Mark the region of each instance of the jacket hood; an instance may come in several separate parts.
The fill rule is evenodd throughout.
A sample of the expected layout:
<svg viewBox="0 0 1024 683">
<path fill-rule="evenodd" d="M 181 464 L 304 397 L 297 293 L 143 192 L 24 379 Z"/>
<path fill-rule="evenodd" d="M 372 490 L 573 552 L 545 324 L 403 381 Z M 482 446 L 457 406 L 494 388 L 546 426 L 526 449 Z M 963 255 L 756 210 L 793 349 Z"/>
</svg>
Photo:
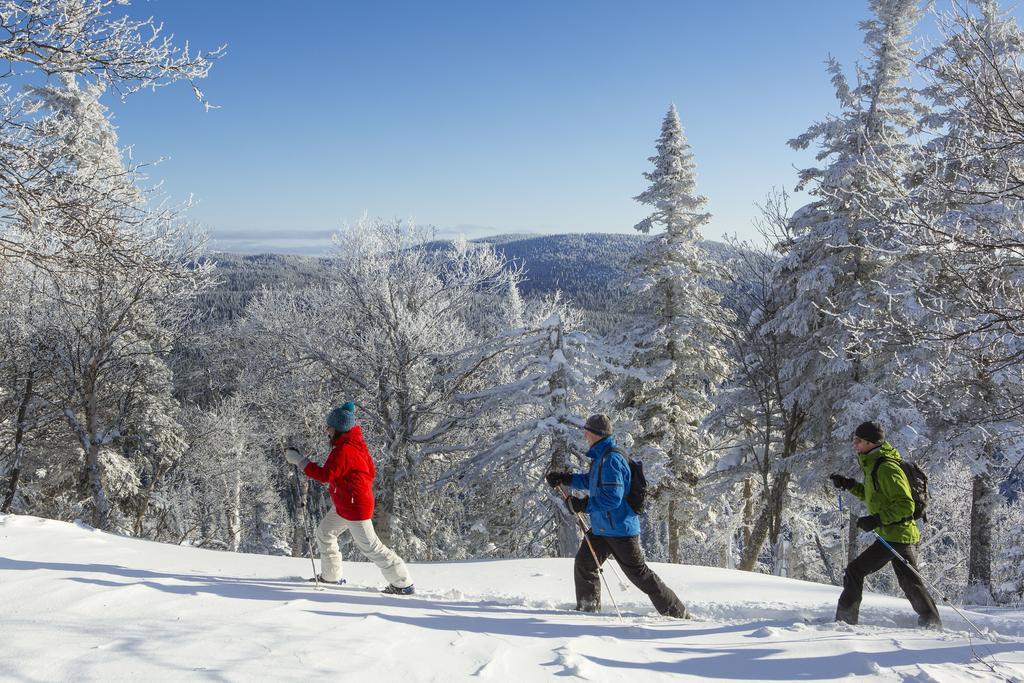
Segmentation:
<svg viewBox="0 0 1024 683">
<path fill-rule="evenodd" d="M 877 460 L 881 457 L 889 458 L 889 459 L 898 461 L 902 459 L 899 453 L 890 443 L 886 441 L 870 451 L 864 454 L 858 454 L 858 459 L 862 468 L 868 471 L 872 468 Z"/>
</svg>

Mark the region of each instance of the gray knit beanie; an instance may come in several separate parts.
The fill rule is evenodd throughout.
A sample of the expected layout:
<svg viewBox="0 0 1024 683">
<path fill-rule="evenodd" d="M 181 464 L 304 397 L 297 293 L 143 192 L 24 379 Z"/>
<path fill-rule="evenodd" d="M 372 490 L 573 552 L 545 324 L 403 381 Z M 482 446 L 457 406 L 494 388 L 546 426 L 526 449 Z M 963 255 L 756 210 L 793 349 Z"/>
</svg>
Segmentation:
<svg viewBox="0 0 1024 683">
<path fill-rule="evenodd" d="M 605 414 L 594 414 L 589 417 L 584 425 L 584 429 L 599 436 L 605 437 L 612 433 L 612 426 L 610 418 Z"/>
</svg>

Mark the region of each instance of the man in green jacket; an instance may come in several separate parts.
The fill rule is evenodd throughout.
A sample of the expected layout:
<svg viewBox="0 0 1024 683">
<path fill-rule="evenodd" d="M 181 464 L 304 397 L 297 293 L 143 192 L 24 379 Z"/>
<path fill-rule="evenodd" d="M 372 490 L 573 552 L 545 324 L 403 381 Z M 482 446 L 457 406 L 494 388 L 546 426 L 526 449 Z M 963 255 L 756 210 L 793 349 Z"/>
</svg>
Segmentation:
<svg viewBox="0 0 1024 683">
<path fill-rule="evenodd" d="M 884 440 L 884 430 L 877 422 L 864 422 L 854 431 L 853 444 L 864 479 L 863 484 L 839 474 L 829 475 L 836 488 L 847 490 L 866 503 L 868 514 L 857 519 L 857 526 L 864 531 L 875 531 L 916 570 L 918 566 L 916 546 L 921 538 L 914 518 L 914 505 L 909 482 L 899 463 L 901 456 L 893 446 Z M 877 540 L 847 566 L 843 581 L 844 588 L 839 598 L 835 620 L 857 625 L 865 577 L 891 563 L 900 586 L 917 614 L 919 627 L 941 628 L 941 621 L 935 604 L 918 575 L 897 559 L 884 544 Z"/>
</svg>

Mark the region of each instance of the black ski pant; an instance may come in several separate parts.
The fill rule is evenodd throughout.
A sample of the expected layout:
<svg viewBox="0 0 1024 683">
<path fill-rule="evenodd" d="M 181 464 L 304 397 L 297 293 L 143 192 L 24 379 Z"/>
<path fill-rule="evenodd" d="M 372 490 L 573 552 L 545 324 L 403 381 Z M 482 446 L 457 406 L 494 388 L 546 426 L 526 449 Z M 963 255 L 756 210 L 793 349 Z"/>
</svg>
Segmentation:
<svg viewBox="0 0 1024 683">
<path fill-rule="evenodd" d="M 876 541 L 848 565 L 845 572 L 843 582 L 844 588 L 839 599 L 835 619 L 857 625 L 865 577 L 881 569 L 887 564 L 891 563 L 899 584 L 918 616 L 918 623 L 922 626 L 940 626 L 941 621 L 937 608 L 920 577 L 905 565 L 880 541 Z M 889 542 L 892 548 L 917 570 L 918 565 L 916 549 L 914 545 Z"/>
<path fill-rule="evenodd" d="M 679 618 L 687 618 L 686 608 L 676 595 L 647 565 L 644 559 L 638 536 L 624 537 L 597 536 L 588 531 L 575 557 L 574 574 L 578 611 L 599 611 L 601 590 L 599 568 L 609 556 L 613 556 L 629 580 L 649 597 L 659 614 Z"/>
</svg>

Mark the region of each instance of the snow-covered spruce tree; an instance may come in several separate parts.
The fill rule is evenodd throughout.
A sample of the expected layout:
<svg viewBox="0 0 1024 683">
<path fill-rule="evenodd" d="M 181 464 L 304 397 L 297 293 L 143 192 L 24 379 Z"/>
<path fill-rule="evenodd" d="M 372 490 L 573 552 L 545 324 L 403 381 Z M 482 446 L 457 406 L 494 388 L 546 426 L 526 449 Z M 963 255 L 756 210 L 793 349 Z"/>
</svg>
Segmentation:
<svg viewBox="0 0 1024 683">
<path fill-rule="evenodd" d="M 934 111 L 921 122 L 923 141 L 909 177 L 905 169 L 880 167 L 875 179 L 901 200 L 887 213 L 899 230 L 898 253 L 885 277 L 892 305 L 879 311 L 877 327 L 884 327 L 886 334 L 872 334 L 864 346 L 915 347 L 927 361 L 906 362 L 916 406 L 927 415 L 937 457 L 969 463 L 972 473 L 968 580 L 972 602 L 992 600 L 993 526 L 1003 500 L 998 490 L 1022 443 L 1021 419 L 1024 415 L 1024 336 L 1018 331 L 1024 308 L 1024 205 L 1021 191 L 1024 130 L 1014 114 L 1024 102 L 1024 37 L 1015 21 L 1003 16 L 995 0 L 981 0 L 938 16 L 944 40 L 922 60 L 927 86 L 924 91 Z"/>
<path fill-rule="evenodd" d="M 52 393 L 44 397 L 51 407 L 62 412 L 72 433 L 81 448 L 95 526 L 106 529 L 110 522 L 111 503 L 106 488 L 116 473 L 123 473 L 130 484 L 130 466 L 124 462 L 124 434 L 142 422 L 148 411 L 173 412 L 176 408 L 170 396 L 171 378 L 164 360 L 178 330 L 182 328 L 196 292 L 209 284 L 209 268 L 195 267 L 192 262 L 200 246 L 170 212 L 149 212 L 133 173 L 125 171 L 115 133 L 99 100 L 101 86 L 80 87 L 73 76 L 63 76 L 62 85 L 33 88 L 32 98 L 53 114 L 48 117 L 54 135 L 68 136 L 59 147 L 67 155 L 60 164 L 81 174 L 102 197 L 69 219 L 90 227 L 75 245 L 76 258 L 64 264 L 64 270 L 45 269 L 52 285 L 41 289 L 41 300 L 48 314 L 42 323 L 49 345 L 41 352 L 53 369 Z M 120 487 L 125 501 L 138 492 Z"/>
<path fill-rule="evenodd" d="M 692 490 L 709 461 L 709 443 L 700 423 L 712 408 L 709 398 L 730 367 L 723 344 L 730 315 L 720 304 L 720 295 L 709 284 L 717 276 L 701 246 L 701 227 L 711 218 L 704 210 L 706 199 L 696 193 L 696 175 L 692 152 L 682 130 L 676 108 L 672 105 L 664 119 L 651 172 L 644 173 L 651 186 L 635 199 L 655 210 L 634 227 L 645 235 L 658 230 L 637 262 L 641 294 L 648 299 L 654 319 L 635 331 L 637 350 L 629 365 L 639 370 L 667 364 L 665 375 L 643 379 L 625 378 L 621 385 L 623 406 L 634 412 L 636 454 L 656 472 L 660 463 L 665 473 L 654 487 L 656 503 L 649 514 L 667 525 L 669 560 L 682 562 L 681 538 L 694 536 L 693 521 L 699 504 Z"/>
<path fill-rule="evenodd" d="M 893 351 L 866 353 L 851 330 L 870 328 L 876 309 L 889 305 L 888 291 L 880 278 L 889 271 L 894 228 L 885 219 L 894 196 L 883 183 L 874 182 L 873 168 L 908 168 L 913 154 L 907 132 L 916 125 L 920 111 L 914 92 L 907 83 L 914 55 L 909 37 L 921 14 L 916 0 L 872 0 L 873 18 L 862 23 L 868 63 L 856 69 L 857 82 L 852 88 L 835 60 L 828 64 L 841 112 L 812 126 L 789 144 L 798 150 L 817 144 L 817 159 L 826 164 L 801 170 L 799 189 L 807 189 L 815 200 L 794 213 L 785 238 L 774 246 L 781 254 L 772 277 L 781 307 L 760 331 L 785 345 L 787 352 L 780 370 L 781 404 L 787 407 L 801 406 L 805 414 L 804 435 L 809 447 L 789 461 L 802 491 L 820 488 L 823 476 L 830 471 L 852 472 L 855 467 L 848 439 L 858 423 L 872 418 L 883 423 L 896 446 L 905 450 L 916 446 L 924 431 L 921 416 L 901 393 L 903 364 Z"/>
<path fill-rule="evenodd" d="M 97 166 L 90 173 L 81 165 L 64 163 L 75 154 L 64 147 L 77 145 L 76 122 L 52 110 L 40 109 L 38 100 L 21 89 L 25 85 L 44 85 L 53 77 L 70 78 L 126 96 L 140 89 L 160 87 L 181 80 L 192 83 L 195 96 L 205 102 L 195 82 L 205 77 L 221 49 L 205 55 L 176 47 L 154 19 L 137 20 L 127 16 L 123 0 L 1 0 L 0 5 L 0 56 L 6 66 L 0 78 L 0 260 L 26 259 L 45 269 L 62 269 L 79 258 L 78 245 L 84 240 L 105 243 L 107 251 L 125 263 L 135 257 L 132 247 L 123 244 L 107 223 L 81 219 L 109 200 L 103 186 L 111 179 Z"/>
<path fill-rule="evenodd" d="M 579 429 L 587 414 L 597 409 L 593 398 L 602 392 L 602 379 L 606 384 L 614 373 L 610 365 L 617 352 L 607 350 L 604 341 L 580 331 L 581 313 L 557 295 L 533 303 L 526 308 L 527 323 L 522 327 L 510 329 L 481 347 L 469 350 L 471 357 L 500 356 L 502 366 L 511 369 L 504 383 L 457 397 L 477 416 L 501 415 L 486 446 L 456 465 L 450 477 L 457 477 L 461 485 L 477 488 L 494 481 L 511 482 L 515 488 L 511 505 L 518 535 L 536 539 L 535 546 L 564 557 L 572 556 L 578 549 L 579 537 L 576 522 L 568 512 L 561 497 L 549 489 L 543 479 L 546 472 L 576 470 L 573 456 L 581 456 L 584 449 Z"/>
</svg>

